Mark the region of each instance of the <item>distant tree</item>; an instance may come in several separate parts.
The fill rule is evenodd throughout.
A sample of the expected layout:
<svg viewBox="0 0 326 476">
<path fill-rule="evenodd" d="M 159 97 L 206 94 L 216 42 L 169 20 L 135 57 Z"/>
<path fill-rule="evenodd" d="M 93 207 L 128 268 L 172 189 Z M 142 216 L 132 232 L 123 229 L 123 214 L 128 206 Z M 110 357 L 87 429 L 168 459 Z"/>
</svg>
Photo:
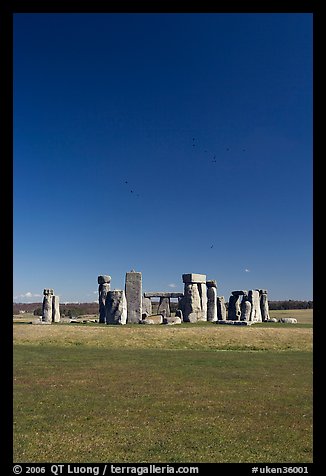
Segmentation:
<svg viewBox="0 0 326 476">
<path fill-rule="evenodd" d="M 42 308 L 40 307 L 36 309 L 35 309 L 33 313 L 33 315 L 38 316 L 42 316 Z"/>
</svg>

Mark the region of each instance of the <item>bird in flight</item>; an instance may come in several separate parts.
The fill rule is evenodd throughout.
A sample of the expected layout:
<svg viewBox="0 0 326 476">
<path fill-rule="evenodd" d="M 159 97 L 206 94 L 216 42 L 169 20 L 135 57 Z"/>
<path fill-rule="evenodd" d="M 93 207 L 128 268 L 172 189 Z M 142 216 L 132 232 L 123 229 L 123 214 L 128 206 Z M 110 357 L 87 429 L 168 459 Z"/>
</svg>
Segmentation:
<svg viewBox="0 0 326 476">
<path fill-rule="evenodd" d="M 210 249 L 211 248 L 212 249 L 214 245 L 211 245 Z"/>
</svg>

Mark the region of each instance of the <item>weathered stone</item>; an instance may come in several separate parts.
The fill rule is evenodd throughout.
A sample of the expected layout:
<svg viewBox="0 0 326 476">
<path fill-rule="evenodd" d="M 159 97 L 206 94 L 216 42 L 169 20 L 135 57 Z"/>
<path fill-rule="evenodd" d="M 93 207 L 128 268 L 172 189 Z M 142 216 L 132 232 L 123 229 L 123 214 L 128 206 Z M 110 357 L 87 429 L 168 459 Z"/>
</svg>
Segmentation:
<svg viewBox="0 0 326 476">
<path fill-rule="evenodd" d="M 248 300 L 250 301 L 251 305 L 251 310 L 250 321 L 258 322 L 262 322 L 262 319 L 260 307 L 260 301 L 259 292 L 256 290 L 250 290 L 248 294 Z"/>
<path fill-rule="evenodd" d="M 112 282 L 111 281 L 111 276 L 107 275 L 99 275 L 98 278 L 98 284 L 103 284 Z"/>
<path fill-rule="evenodd" d="M 172 316 L 170 317 L 165 317 L 163 320 L 163 324 L 170 325 L 181 324 L 182 322 L 180 317 L 176 317 Z"/>
<path fill-rule="evenodd" d="M 286 323 L 295 324 L 297 323 L 297 319 L 295 318 L 282 318 L 277 321 L 281 323 Z"/>
<path fill-rule="evenodd" d="M 276 323 L 277 321 L 277 319 L 275 318 L 270 318 L 270 322 L 272 322 Z"/>
<path fill-rule="evenodd" d="M 182 321 L 183 319 L 183 314 L 181 309 L 177 309 L 175 313 L 175 317 L 179 317 Z"/>
<path fill-rule="evenodd" d="M 206 282 L 204 283 L 199 283 L 197 284 L 199 292 L 201 303 L 201 312 L 197 320 L 202 321 L 207 321 L 207 289 Z"/>
<path fill-rule="evenodd" d="M 240 300 L 241 295 L 234 295 L 232 294 L 229 299 L 228 311 L 228 315 L 227 319 L 230 320 L 235 321 L 240 320 L 241 315 Z"/>
<path fill-rule="evenodd" d="M 99 292 L 99 322 L 101 323 L 105 323 L 106 321 L 106 310 L 105 306 L 107 294 L 110 290 L 110 282 L 105 282 L 107 283 L 99 284 L 98 290 Z"/>
<path fill-rule="evenodd" d="M 199 274 L 191 273 L 189 274 L 184 274 L 182 275 L 183 283 L 187 284 L 196 283 L 202 283 L 206 284 L 206 275 L 202 274 Z"/>
<path fill-rule="evenodd" d="M 255 290 L 259 292 L 259 295 L 266 294 L 268 294 L 268 290 L 264 289 L 257 289 Z"/>
<path fill-rule="evenodd" d="M 225 300 L 224 296 L 217 296 L 217 319 L 220 320 L 225 321 L 227 316 L 226 309 Z"/>
<path fill-rule="evenodd" d="M 160 314 L 163 318 L 166 317 L 166 309 L 162 309 L 160 313 Z"/>
<path fill-rule="evenodd" d="M 45 296 L 48 295 L 52 295 L 54 294 L 54 290 L 50 288 L 45 288 L 43 292 L 43 293 Z"/>
<path fill-rule="evenodd" d="M 240 320 L 243 321 L 250 321 L 251 311 L 252 306 L 250 301 L 243 299 L 241 303 L 241 313 Z"/>
<path fill-rule="evenodd" d="M 206 279 L 204 283 L 185 283 L 184 301 L 183 318 L 184 322 L 189 322 L 194 323 L 198 321 L 202 321 L 207 320 L 207 302 Z"/>
<path fill-rule="evenodd" d="M 131 271 L 126 273 L 125 290 L 127 302 L 127 323 L 138 323 L 141 318 L 142 314 L 142 272 Z"/>
<path fill-rule="evenodd" d="M 52 322 L 60 322 L 60 315 L 59 300 L 59 296 L 55 295 L 53 295 L 52 300 Z"/>
<path fill-rule="evenodd" d="M 148 325 L 152 325 L 156 324 L 153 319 L 150 319 L 146 318 L 141 320 L 140 319 L 139 324 Z"/>
<path fill-rule="evenodd" d="M 242 326 L 249 326 L 255 323 L 256 322 L 248 321 L 233 321 L 234 326 L 235 325 Z"/>
<path fill-rule="evenodd" d="M 209 286 L 207 289 L 207 321 L 212 322 L 213 322 L 217 321 L 217 290 L 215 286 L 214 287 Z"/>
<path fill-rule="evenodd" d="M 262 293 L 261 295 L 260 293 L 260 306 L 262 321 L 268 321 L 269 319 L 269 307 L 268 303 L 267 294 L 266 293 Z"/>
<path fill-rule="evenodd" d="M 159 315 L 152 315 L 148 317 L 144 318 L 138 322 L 141 324 L 152 324 L 159 325 L 163 323 L 163 317 L 160 313 Z"/>
<path fill-rule="evenodd" d="M 207 288 L 208 288 L 212 287 L 217 288 L 217 281 L 215 280 L 208 280 L 207 282 L 206 280 L 206 284 Z"/>
<path fill-rule="evenodd" d="M 152 303 L 150 298 L 148 297 L 143 296 L 142 299 L 142 316 L 146 313 L 147 315 L 151 315 L 152 313 Z"/>
<path fill-rule="evenodd" d="M 161 297 L 158 309 L 158 314 L 159 314 L 164 310 L 166 311 L 165 314 L 166 317 L 170 317 L 171 313 L 170 306 L 170 298 L 166 297 Z"/>
<path fill-rule="evenodd" d="M 248 295 L 248 291 L 246 290 L 240 290 L 238 291 L 232 291 L 231 295 L 232 294 L 234 296 L 246 296 Z"/>
<path fill-rule="evenodd" d="M 53 294 L 52 294 L 48 293 L 50 294 L 45 294 L 43 299 L 42 314 L 42 321 L 51 323 L 52 321 L 52 304 Z"/>
<path fill-rule="evenodd" d="M 124 290 L 114 290 L 108 292 L 106 298 L 106 324 L 119 324 L 124 325 L 127 321 L 127 304 Z"/>
<path fill-rule="evenodd" d="M 238 321 L 228 320 L 219 320 L 214 323 L 216 324 L 220 324 L 231 325 L 235 324 L 233 323 Z"/>
<path fill-rule="evenodd" d="M 183 293 L 171 292 L 144 292 L 144 297 L 147 298 L 157 297 L 161 298 L 178 298 L 183 297 Z"/>
</svg>

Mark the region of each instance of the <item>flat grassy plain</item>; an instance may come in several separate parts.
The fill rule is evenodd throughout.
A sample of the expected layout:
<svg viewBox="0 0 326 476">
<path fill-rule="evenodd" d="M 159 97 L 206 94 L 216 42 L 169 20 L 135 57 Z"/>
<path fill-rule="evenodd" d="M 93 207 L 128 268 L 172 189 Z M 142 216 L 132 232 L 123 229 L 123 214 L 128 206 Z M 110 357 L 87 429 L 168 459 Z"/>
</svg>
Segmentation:
<svg viewBox="0 0 326 476">
<path fill-rule="evenodd" d="M 180 462 L 312 462 L 312 310 L 309 316 L 306 311 L 298 325 L 262 324 L 246 327 L 220 326 L 209 323 L 172 326 L 108 326 L 97 324 L 14 325 L 14 462 Z M 286 312 L 297 318 L 298 311 L 271 311 L 272 318 L 274 313 Z"/>
</svg>

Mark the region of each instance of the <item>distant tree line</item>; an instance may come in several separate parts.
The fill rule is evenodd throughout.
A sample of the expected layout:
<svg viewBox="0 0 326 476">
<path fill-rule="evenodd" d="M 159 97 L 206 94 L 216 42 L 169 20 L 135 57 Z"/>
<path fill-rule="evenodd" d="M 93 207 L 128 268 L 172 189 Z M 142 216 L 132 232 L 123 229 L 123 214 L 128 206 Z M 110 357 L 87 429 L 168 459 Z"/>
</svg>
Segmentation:
<svg viewBox="0 0 326 476">
<path fill-rule="evenodd" d="M 286 310 L 305 309 L 313 309 L 313 301 L 303 301 L 291 300 L 288 300 L 284 301 L 269 301 L 269 309 L 272 310 Z"/>
</svg>

